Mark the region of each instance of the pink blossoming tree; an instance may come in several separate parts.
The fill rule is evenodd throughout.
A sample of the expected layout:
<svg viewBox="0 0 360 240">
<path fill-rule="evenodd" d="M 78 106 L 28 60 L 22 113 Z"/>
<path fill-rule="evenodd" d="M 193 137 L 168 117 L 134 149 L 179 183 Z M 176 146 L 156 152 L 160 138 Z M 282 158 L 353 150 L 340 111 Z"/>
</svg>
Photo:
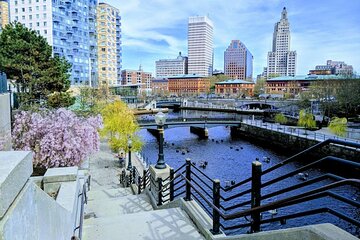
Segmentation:
<svg viewBox="0 0 360 240">
<path fill-rule="evenodd" d="M 99 144 L 100 140 L 98 131 L 102 126 L 102 119 L 100 116 L 85 118 L 78 117 L 71 111 L 62 108 L 52 111 L 47 110 L 38 112 L 20 112 L 15 117 L 13 132 L 13 148 L 16 150 L 29 150 L 34 152 L 34 156 L 33 163 L 34 167 L 45 168 L 57 167 L 74 166 L 78 165 L 87 157 L 91 154 L 99 150 Z"/>
</svg>

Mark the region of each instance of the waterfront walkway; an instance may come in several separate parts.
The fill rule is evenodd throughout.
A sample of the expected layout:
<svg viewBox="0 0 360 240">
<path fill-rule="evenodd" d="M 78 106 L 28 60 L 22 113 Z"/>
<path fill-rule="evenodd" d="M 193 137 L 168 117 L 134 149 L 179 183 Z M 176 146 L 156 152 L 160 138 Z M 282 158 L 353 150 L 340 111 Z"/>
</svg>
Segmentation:
<svg viewBox="0 0 360 240">
<path fill-rule="evenodd" d="M 244 119 L 242 122 L 249 125 L 255 126 L 274 131 L 282 132 L 288 134 L 318 141 L 320 142 L 329 139 L 335 139 L 350 142 L 360 143 L 360 140 L 358 139 L 345 138 L 337 136 L 331 133 L 324 128 L 319 130 L 313 131 L 303 129 L 305 128 L 290 126 L 282 125 L 264 122 L 262 120 Z"/>
<path fill-rule="evenodd" d="M 158 210 L 154 210 L 147 195 L 143 193 L 139 195 L 133 195 L 131 189 L 121 187 L 119 183 L 119 176 L 121 169 L 119 163 L 111 152 L 106 143 L 102 143 L 100 151 L 92 156 L 89 163 L 89 173 L 91 176 L 91 189 L 88 193 L 89 198 L 85 210 L 85 216 L 83 234 L 83 239 L 88 240 L 95 240 L 104 239 L 108 240 L 125 239 L 153 239 L 157 240 L 164 239 L 203 239 L 203 238 L 189 219 L 186 213 L 179 208 L 174 208 Z M 137 158 L 137 154 L 132 154 L 132 164 L 142 171 L 143 167 Z"/>
</svg>

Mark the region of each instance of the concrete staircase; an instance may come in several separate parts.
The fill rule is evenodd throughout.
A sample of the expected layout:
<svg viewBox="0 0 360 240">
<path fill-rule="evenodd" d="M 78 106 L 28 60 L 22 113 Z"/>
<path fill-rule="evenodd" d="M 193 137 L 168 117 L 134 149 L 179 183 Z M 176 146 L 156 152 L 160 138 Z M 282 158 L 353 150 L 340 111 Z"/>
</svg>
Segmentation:
<svg viewBox="0 0 360 240">
<path fill-rule="evenodd" d="M 179 208 L 173 208 L 158 210 L 154 210 L 147 195 L 143 193 L 139 195 L 133 195 L 131 188 L 120 187 L 118 177 L 120 170 L 113 158 L 110 154 L 101 151 L 90 160 L 90 173 L 92 177 L 92 185 L 91 189 L 88 193 L 88 203 L 85 208 L 85 215 L 83 231 L 83 239 L 88 240 L 94 240 L 141 239 L 205 239 L 197 230 L 185 212 Z"/>
<path fill-rule="evenodd" d="M 115 189 L 105 189 L 90 191 L 87 209 L 87 217 L 84 221 L 84 239 L 88 240 L 103 239 L 111 240 L 120 239 L 203 239 L 189 219 L 186 213 L 179 208 L 174 208 L 158 210 L 153 210 L 148 197 L 144 194 L 136 195 L 132 195 L 130 188 L 121 188 Z"/>
</svg>

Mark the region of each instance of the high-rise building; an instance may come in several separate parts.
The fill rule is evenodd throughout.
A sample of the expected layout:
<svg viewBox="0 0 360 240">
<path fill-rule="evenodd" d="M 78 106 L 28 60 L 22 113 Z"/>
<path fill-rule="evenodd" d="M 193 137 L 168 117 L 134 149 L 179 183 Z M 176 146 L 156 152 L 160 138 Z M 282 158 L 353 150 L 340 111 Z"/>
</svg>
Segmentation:
<svg viewBox="0 0 360 240">
<path fill-rule="evenodd" d="M 353 75 L 353 69 L 352 65 L 348 65 L 343 61 L 339 61 L 327 60 L 327 61 L 326 65 L 318 65 L 315 67 L 315 71 L 328 71 L 331 73 L 329 74 L 342 75 L 346 75 L 350 76 Z"/>
<path fill-rule="evenodd" d="M 157 61 L 156 62 L 156 77 L 158 78 L 171 76 L 187 74 L 188 72 L 188 58 L 184 56 L 181 55 L 181 52 L 179 52 L 179 56 L 175 59 L 161 59 Z"/>
<path fill-rule="evenodd" d="M 237 40 L 232 40 L 229 46 L 224 53 L 224 74 L 234 79 L 239 79 L 243 80 L 250 79 L 252 80 L 253 68 L 253 56 L 251 53 L 241 41 Z"/>
<path fill-rule="evenodd" d="M 144 72 L 140 64 L 139 70 L 132 70 L 126 69 L 121 71 L 121 85 L 140 85 L 141 90 L 150 91 L 151 91 L 151 85 L 152 73 L 148 72 Z"/>
<path fill-rule="evenodd" d="M 108 86 L 119 85 L 121 84 L 121 20 L 120 14 L 118 9 L 106 3 L 99 3 L 97 10 L 97 37 L 98 59 L 98 79 L 99 85 L 104 85 Z"/>
<path fill-rule="evenodd" d="M 96 10 L 97 0 L 79 0 L 75 1 L 65 0 L 10 0 L 10 15 L 11 21 L 17 21 L 22 23 L 27 27 L 36 31 L 47 39 L 48 43 L 53 47 L 53 55 L 63 56 L 72 64 L 71 77 L 71 84 L 76 85 L 89 85 L 96 84 L 97 80 L 97 69 L 96 26 Z"/>
<path fill-rule="evenodd" d="M 204 76 L 208 76 L 212 75 L 213 65 L 213 24 L 211 20 L 206 16 L 197 16 L 193 17 L 189 17 L 188 26 L 188 74 L 198 74 Z"/>
<path fill-rule="evenodd" d="M 290 51 L 290 25 L 287 16 L 287 11 L 285 7 L 284 7 L 282 12 L 280 21 L 275 24 L 273 36 L 273 42 L 272 51 L 268 53 L 267 65 L 267 69 L 266 74 L 267 78 L 272 75 L 291 76 L 295 76 L 296 72 L 296 58 L 297 56 L 296 51 Z"/>
<path fill-rule="evenodd" d="M 5 27 L 5 25 L 9 23 L 9 6 L 7 1 L 1 0 L 0 1 L 0 31 L 1 33 L 1 29 Z"/>
</svg>

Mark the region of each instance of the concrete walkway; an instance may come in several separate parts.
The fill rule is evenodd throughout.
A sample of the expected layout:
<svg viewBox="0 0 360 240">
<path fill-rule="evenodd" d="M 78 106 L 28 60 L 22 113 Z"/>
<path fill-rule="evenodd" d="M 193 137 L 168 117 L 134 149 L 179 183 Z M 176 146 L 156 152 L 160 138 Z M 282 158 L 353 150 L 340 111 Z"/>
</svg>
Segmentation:
<svg viewBox="0 0 360 240">
<path fill-rule="evenodd" d="M 83 239 L 90 240 L 104 239 L 108 240 L 125 239 L 203 239 L 189 219 L 186 213 L 179 208 L 175 208 L 159 210 L 153 210 L 147 194 L 133 195 L 131 189 L 121 187 L 119 183 L 119 175 L 122 169 L 120 168 L 119 163 L 111 152 L 106 143 L 102 143 L 99 152 L 93 155 L 89 161 L 89 172 L 91 176 L 91 189 L 88 194 L 88 203 L 85 208 L 85 217 L 83 231 Z M 133 165 L 137 167 L 142 172 L 143 166 L 133 153 L 132 158 Z"/>
</svg>

